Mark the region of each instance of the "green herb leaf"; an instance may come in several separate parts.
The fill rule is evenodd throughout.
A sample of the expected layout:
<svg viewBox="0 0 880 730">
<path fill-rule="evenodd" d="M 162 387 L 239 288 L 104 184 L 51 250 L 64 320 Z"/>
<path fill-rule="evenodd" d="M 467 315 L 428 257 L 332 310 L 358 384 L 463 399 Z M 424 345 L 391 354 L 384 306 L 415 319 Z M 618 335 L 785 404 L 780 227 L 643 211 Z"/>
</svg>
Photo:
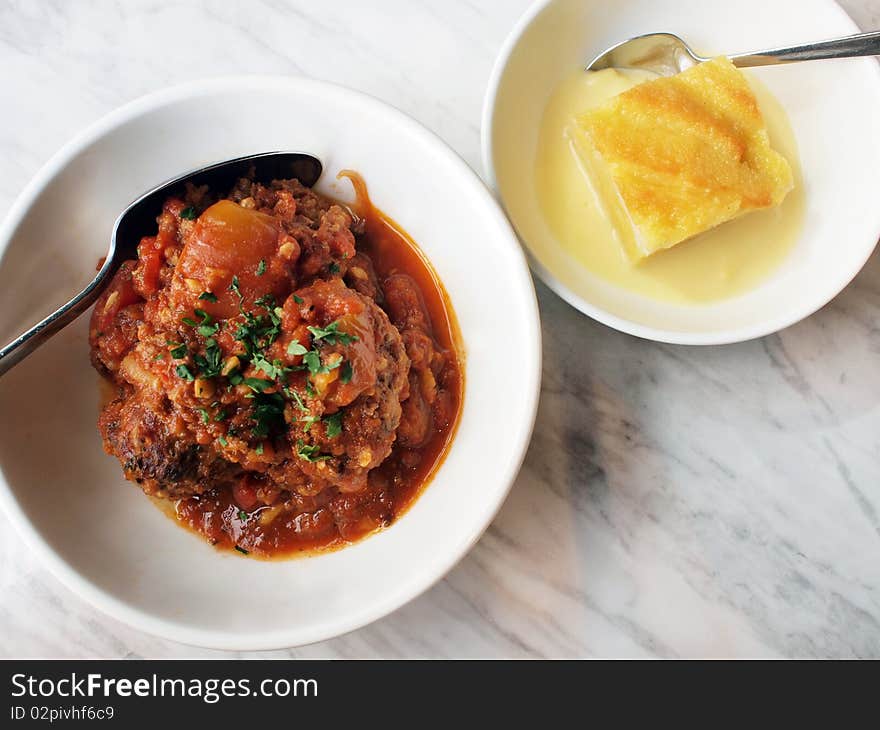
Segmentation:
<svg viewBox="0 0 880 730">
<path fill-rule="evenodd" d="M 251 418 L 256 424 L 252 430 L 253 437 L 257 439 L 264 439 L 272 433 L 282 430 L 285 425 L 283 416 L 285 403 L 283 397 L 279 394 L 258 394 L 254 395 L 254 407 L 251 414 Z"/>
<path fill-rule="evenodd" d="M 198 214 L 194 206 L 190 206 L 183 209 L 180 214 L 180 218 L 187 220 L 193 220 L 197 218 Z"/>
<path fill-rule="evenodd" d="M 155 361 L 156 360 L 160 360 L 164 359 L 164 353 L 161 353 L 161 352 L 154 356 Z"/>
<path fill-rule="evenodd" d="M 341 410 L 336 413 L 326 417 L 323 419 L 326 429 L 327 438 L 336 438 L 342 431 L 342 423 L 343 413 Z"/>
<path fill-rule="evenodd" d="M 259 443 L 255 449 L 255 453 L 258 455 L 262 455 L 264 452 L 264 447 L 262 442 L 260 443 Z"/>
<path fill-rule="evenodd" d="M 306 353 L 303 357 L 304 364 L 308 367 L 309 371 L 312 375 L 317 375 L 321 367 L 320 357 L 317 351 L 311 350 Z"/>
<path fill-rule="evenodd" d="M 292 399 L 300 410 L 307 412 L 309 410 L 305 405 L 302 399 L 299 394 L 295 390 L 289 389 L 288 393 L 288 397 Z"/>
<path fill-rule="evenodd" d="M 217 296 L 210 292 L 204 292 L 199 296 L 199 300 L 203 300 L 215 303 L 218 301 Z"/>
<path fill-rule="evenodd" d="M 332 262 L 329 266 L 328 268 L 330 272 L 334 274 L 339 273 L 340 269 L 339 265 L 335 262 Z"/>
<path fill-rule="evenodd" d="M 340 383 L 346 384 L 350 382 L 353 376 L 353 367 L 350 361 L 346 361 L 341 365 L 340 378 Z"/>
<path fill-rule="evenodd" d="M 207 424 L 209 421 L 210 415 L 207 409 L 201 408 L 196 409 L 200 412 L 203 423 Z"/>
<path fill-rule="evenodd" d="M 287 371 L 279 359 L 269 363 L 261 353 L 254 357 L 253 363 L 255 367 L 263 372 L 271 378 L 275 380 L 283 377 Z"/>
<path fill-rule="evenodd" d="M 249 518 L 249 514 L 240 508 L 237 513 L 238 519 L 243 522 L 246 522 Z"/>
<path fill-rule="evenodd" d="M 300 304 L 304 303 L 304 299 L 294 294 L 292 296 L 295 303 Z"/>
<path fill-rule="evenodd" d="M 211 378 L 219 375 L 222 368 L 222 353 L 217 343 L 214 339 L 209 337 L 205 342 L 205 355 L 195 355 L 193 359 L 199 371 L 200 376 L 204 378 Z"/>
<path fill-rule="evenodd" d="M 179 364 L 175 369 L 176 374 L 180 377 L 187 381 L 193 381 L 194 377 L 187 365 L 183 364 Z"/>
<path fill-rule="evenodd" d="M 261 276 L 265 273 L 266 269 L 266 264 L 265 260 L 261 259 L 257 267 L 256 272 L 256 276 Z"/>
<path fill-rule="evenodd" d="M 262 393 L 268 388 L 272 386 L 272 383 L 264 379 L 251 377 L 245 377 L 242 382 L 249 387 L 255 392 Z"/>
<path fill-rule="evenodd" d="M 305 424 L 304 432 L 308 433 L 313 425 L 321 419 L 317 416 L 309 415 L 297 420 Z"/>
<path fill-rule="evenodd" d="M 312 335 L 315 341 L 320 341 L 322 340 L 331 345 L 339 344 L 346 345 L 358 340 L 358 337 L 338 330 L 340 322 L 336 321 L 323 328 L 308 326 L 307 328 Z"/>
<path fill-rule="evenodd" d="M 225 437 L 221 435 L 221 436 L 217 439 L 220 444 L 225 447 L 229 445 Z"/>
<path fill-rule="evenodd" d="M 298 340 L 294 340 L 287 346 L 287 354 L 292 356 L 296 356 L 305 355 L 308 351 L 304 346 L 300 344 Z"/>
<path fill-rule="evenodd" d="M 320 454 L 320 447 L 317 445 L 306 445 L 302 439 L 297 440 L 297 456 L 302 459 L 309 462 L 316 462 L 330 459 L 332 456 L 328 454 Z"/>
<path fill-rule="evenodd" d="M 323 373 L 327 373 L 341 366 L 341 360 L 338 360 L 328 365 L 322 363 L 319 354 L 317 350 L 309 350 L 303 357 L 303 362 L 312 376 Z"/>
<path fill-rule="evenodd" d="M 240 290 L 239 281 L 237 275 L 233 275 L 230 286 L 227 288 L 238 296 L 239 300 L 239 306 L 243 301 L 243 296 Z"/>
<path fill-rule="evenodd" d="M 222 422 L 227 416 L 227 414 L 225 410 L 221 410 L 216 414 L 215 415 L 213 420 L 216 422 Z"/>
<path fill-rule="evenodd" d="M 237 551 L 245 555 L 249 555 L 249 551 L 235 544 L 234 549 Z"/>
</svg>

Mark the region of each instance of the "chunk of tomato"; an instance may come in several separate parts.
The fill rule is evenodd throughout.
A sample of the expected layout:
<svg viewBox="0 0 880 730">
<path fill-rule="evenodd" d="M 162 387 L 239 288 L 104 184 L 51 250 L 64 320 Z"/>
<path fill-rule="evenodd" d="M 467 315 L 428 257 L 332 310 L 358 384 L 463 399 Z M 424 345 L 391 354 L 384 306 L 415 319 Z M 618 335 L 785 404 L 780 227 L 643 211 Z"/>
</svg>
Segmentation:
<svg viewBox="0 0 880 730">
<path fill-rule="evenodd" d="M 203 300 L 197 305 L 216 318 L 230 318 L 238 312 L 240 302 L 238 293 L 231 290 L 234 275 L 242 298 L 241 305 L 248 309 L 252 308 L 256 300 L 268 294 L 275 296 L 279 303 L 290 288 L 290 274 L 286 261 L 278 255 L 279 243 L 283 232 L 276 218 L 254 210 L 245 208 L 229 200 L 221 200 L 204 211 L 195 223 L 192 233 L 188 238 L 177 265 L 175 288 L 176 295 L 181 304 L 194 304 L 202 292 L 211 292 L 217 298 L 216 302 Z"/>
</svg>

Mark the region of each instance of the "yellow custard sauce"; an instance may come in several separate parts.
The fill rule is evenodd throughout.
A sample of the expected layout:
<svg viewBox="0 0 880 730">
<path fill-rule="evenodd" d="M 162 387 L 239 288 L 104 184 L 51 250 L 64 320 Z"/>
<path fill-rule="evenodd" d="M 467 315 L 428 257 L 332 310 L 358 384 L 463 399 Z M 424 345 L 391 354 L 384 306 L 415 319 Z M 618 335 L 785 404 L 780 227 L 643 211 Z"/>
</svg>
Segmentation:
<svg viewBox="0 0 880 730">
<path fill-rule="evenodd" d="M 616 230 L 605 214 L 566 131 L 576 116 L 654 76 L 648 72 L 608 70 L 590 73 L 579 70 L 563 80 L 553 93 L 543 114 L 536 153 L 535 180 L 541 213 L 556 239 L 569 255 L 595 275 L 612 284 L 650 298 L 675 303 L 704 303 L 729 298 L 755 287 L 781 263 L 792 248 L 803 224 L 805 197 L 795 138 L 785 111 L 768 90 L 753 78 L 748 77 L 768 128 L 772 147 L 784 156 L 792 167 L 795 186 L 779 207 L 750 213 L 636 263 L 627 258 Z"/>
</svg>

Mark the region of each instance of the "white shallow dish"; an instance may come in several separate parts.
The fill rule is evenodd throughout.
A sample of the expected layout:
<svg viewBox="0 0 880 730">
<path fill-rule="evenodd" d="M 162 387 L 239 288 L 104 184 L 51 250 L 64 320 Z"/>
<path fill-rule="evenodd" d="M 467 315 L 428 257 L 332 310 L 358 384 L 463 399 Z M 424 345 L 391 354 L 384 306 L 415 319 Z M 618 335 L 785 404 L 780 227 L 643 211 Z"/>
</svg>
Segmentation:
<svg viewBox="0 0 880 730">
<path fill-rule="evenodd" d="M 109 115 L 72 141 L 47 164 L 15 203 L 0 232 L 0 339 L 5 340 L 67 299 L 90 279 L 100 256 L 105 255 L 113 220 L 130 200 L 162 180 L 203 164 L 261 151 L 301 148 L 322 158 L 326 171 L 317 189 L 338 194 L 348 187 L 334 181 L 335 172 L 348 167 L 363 173 L 374 202 L 397 221 L 418 241 L 443 280 L 458 317 L 466 351 L 466 390 L 461 422 L 450 453 L 429 487 L 406 514 L 392 527 L 344 550 L 305 559 L 263 562 L 217 551 L 163 515 L 123 476 L 117 460 L 103 453 L 97 429 L 98 378 L 88 362 L 87 317 L 79 320 L 0 380 L 0 501 L 10 520 L 65 584 L 112 616 L 145 631 L 187 643 L 226 649 L 268 649 L 314 642 L 360 627 L 398 608 L 441 578 L 474 544 L 498 510 L 520 466 L 534 423 L 540 379 L 540 329 L 532 281 L 515 235 L 491 195 L 461 159 L 432 134 L 401 113 L 365 95 L 332 85 L 298 78 L 238 77 L 185 85 L 145 97 Z M 501 366 L 498 353 L 510 352 L 514 342 L 516 355 Z M 478 287 L 473 272 L 486 274 Z"/>
<path fill-rule="evenodd" d="M 684 344 L 718 344 L 746 340 L 775 332 L 815 312 L 841 291 L 863 267 L 880 237 L 880 136 L 880 67 L 874 59 L 823 61 L 749 70 L 768 87 L 787 110 L 800 149 L 807 208 L 803 231 L 784 263 L 759 287 L 735 298 L 707 305 L 685 306 L 655 301 L 603 282 L 573 260 L 557 242 L 539 212 L 533 172 L 538 128 L 548 98 L 560 80 L 610 45 L 641 33 L 669 31 L 680 35 L 702 53 L 731 53 L 786 45 L 859 32 L 854 23 L 833 0 L 744 0 L 724 3 L 701 0 L 632 0 L 612 4 L 603 0 L 540 0 L 523 16 L 503 46 L 491 77 L 483 109 L 482 134 L 483 164 L 526 248 L 534 271 L 553 290 L 582 312 L 615 329 L 653 340 Z M 517 155 L 498 154 L 513 145 Z"/>
</svg>

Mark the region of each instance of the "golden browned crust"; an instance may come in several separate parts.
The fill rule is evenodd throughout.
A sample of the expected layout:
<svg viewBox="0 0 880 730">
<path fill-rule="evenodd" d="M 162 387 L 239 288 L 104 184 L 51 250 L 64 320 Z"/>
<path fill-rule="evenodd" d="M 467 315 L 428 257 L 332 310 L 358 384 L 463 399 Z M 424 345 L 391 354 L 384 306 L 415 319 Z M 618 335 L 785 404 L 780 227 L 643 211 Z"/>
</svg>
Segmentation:
<svg viewBox="0 0 880 730">
<path fill-rule="evenodd" d="M 793 187 L 793 174 L 787 161 L 770 147 L 769 137 L 756 99 L 744 75 L 723 57 L 696 66 L 674 77 L 656 79 L 637 86 L 578 118 L 572 130 L 573 138 L 592 175 L 605 179 L 599 186 L 612 193 L 608 206 L 619 206 L 614 222 L 630 224 L 628 252 L 635 259 L 674 245 L 748 211 L 777 206 Z"/>
</svg>

